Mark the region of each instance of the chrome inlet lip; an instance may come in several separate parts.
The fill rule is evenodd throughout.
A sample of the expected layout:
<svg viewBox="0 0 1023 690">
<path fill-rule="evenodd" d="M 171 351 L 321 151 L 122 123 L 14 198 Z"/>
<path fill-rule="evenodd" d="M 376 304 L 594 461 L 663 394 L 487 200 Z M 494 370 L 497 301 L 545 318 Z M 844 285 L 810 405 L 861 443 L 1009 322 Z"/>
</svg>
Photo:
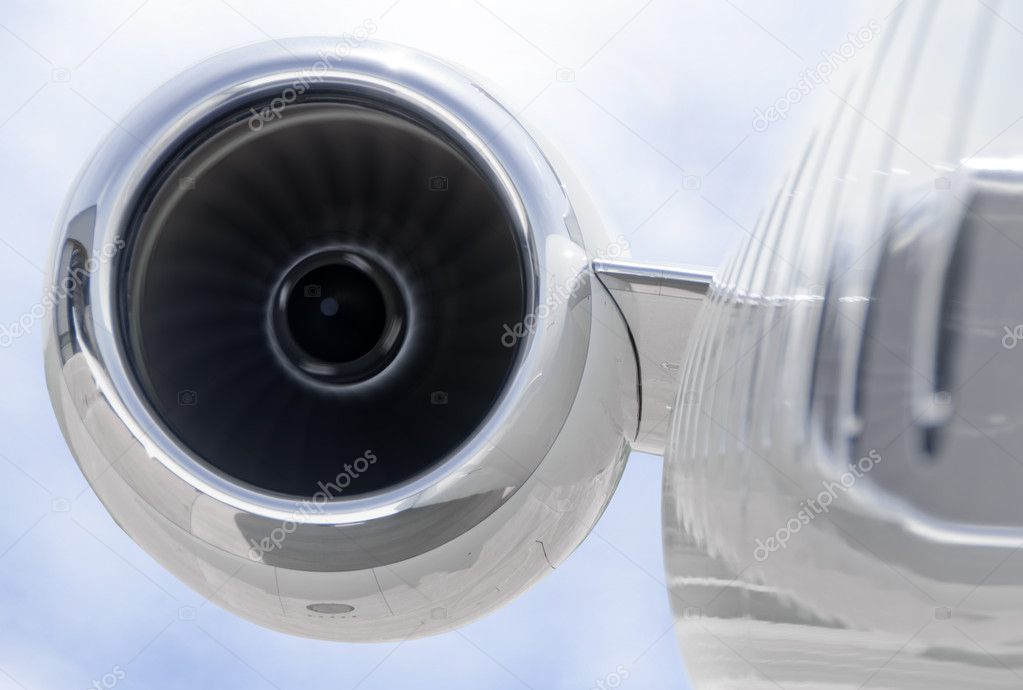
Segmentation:
<svg viewBox="0 0 1023 690">
<path fill-rule="evenodd" d="M 476 432 L 444 460 L 416 477 L 382 491 L 319 503 L 308 511 L 309 500 L 276 494 L 240 483 L 220 473 L 177 443 L 147 403 L 132 371 L 119 328 L 117 260 L 102 264 L 88 283 L 92 342 L 81 342 L 98 390 L 116 416 L 152 458 L 194 489 L 245 514 L 306 524 L 354 524 L 398 514 L 411 507 L 448 504 L 453 514 L 469 510 L 454 502 L 472 495 L 475 524 L 506 501 L 538 468 L 552 442 L 544 433 L 529 439 L 510 433 L 526 405 L 557 411 L 549 421 L 555 430 L 561 427 L 576 393 L 554 384 L 551 367 L 563 368 L 578 384 L 585 359 L 574 355 L 586 351 L 590 330 L 572 327 L 567 303 L 537 310 L 556 277 L 587 273 L 586 252 L 573 236 L 570 206 L 561 183 L 533 139 L 513 115 L 471 80 L 438 60 L 388 44 L 367 42 L 319 70 L 332 39 L 301 39 L 240 49 L 207 61 L 167 84 L 126 117 L 80 179 L 68 204 L 54 253 L 54 282 L 69 219 L 90 206 L 97 208 L 90 255 L 111 243 L 122 242 L 139 198 L 167 157 L 209 123 L 257 99 L 272 97 L 314 80 L 317 89 L 355 95 L 415 113 L 459 143 L 491 181 L 518 232 L 525 276 L 527 314 L 536 313 L 536 325 L 523 336 L 517 364 L 497 402 Z M 58 415 L 75 413 L 63 408 L 53 382 L 61 372 L 51 372 L 51 393 Z M 475 477 L 471 491 L 453 481 L 469 474 Z"/>
</svg>

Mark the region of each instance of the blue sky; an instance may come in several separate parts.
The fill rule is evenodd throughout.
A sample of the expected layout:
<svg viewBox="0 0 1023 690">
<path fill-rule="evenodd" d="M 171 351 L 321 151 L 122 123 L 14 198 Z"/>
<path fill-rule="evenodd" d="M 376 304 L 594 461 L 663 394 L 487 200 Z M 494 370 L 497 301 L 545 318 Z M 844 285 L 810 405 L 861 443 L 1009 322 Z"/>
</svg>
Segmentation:
<svg viewBox="0 0 1023 690">
<path fill-rule="evenodd" d="M 719 265 L 768 199 L 827 89 L 809 95 L 763 133 L 751 127 L 755 111 L 777 101 L 830 48 L 868 20 L 876 3 L 822 3 L 779 0 L 768 9 L 753 0 L 665 0 L 587 3 L 498 1 L 287 3 L 199 0 L 113 0 L 101 3 L 9 0 L 0 7 L 0 54 L 6 92 L 0 110 L 0 323 L 9 324 L 38 303 L 52 227 L 74 176 L 108 129 L 138 100 L 174 74 L 212 53 L 273 37 L 344 33 L 372 19 L 378 38 L 409 44 L 467 66 L 498 86 L 498 93 L 574 162 L 610 226 L 627 238 L 637 259 Z M 660 459 L 636 455 L 597 531 L 559 570 L 513 604 L 460 631 L 424 641 L 358 646 L 301 640 L 261 629 L 209 605 L 166 573 L 119 530 L 91 493 L 66 449 L 52 415 L 43 380 L 39 333 L 35 332 L 0 350 L 0 485 L 4 518 L 0 523 L 0 689 L 89 688 L 95 682 L 152 690 L 193 686 L 292 688 L 522 688 L 594 688 L 622 667 L 629 673 L 623 688 L 685 688 L 684 666 L 671 627 L 660 546 Z M 572 69 L 572 81 L 556 80 L 563 69 Z"/>
</svg>

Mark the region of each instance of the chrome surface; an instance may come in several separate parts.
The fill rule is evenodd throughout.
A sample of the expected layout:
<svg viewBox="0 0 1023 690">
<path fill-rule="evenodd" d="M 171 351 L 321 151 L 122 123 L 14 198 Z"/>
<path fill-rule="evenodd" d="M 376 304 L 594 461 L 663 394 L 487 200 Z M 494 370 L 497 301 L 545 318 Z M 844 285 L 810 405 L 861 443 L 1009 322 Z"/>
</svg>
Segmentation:
<svg viewBox="0 0 1023 690">
<path fill-rule="evenodd" d="M 659 455 L 664 453 L 672 412 L 680 385 L 680 371 L 687 343 L 714 273 L 711 268 L 661 265 L 624 259 L 598 259 L 593 260 L 593 267 L 598 277 L 611 293 L 622 312 L 635 345 L 640 376 L 640 418 L 632 443 L 634 450 Z"/>
<path fill-rule="evenodd" d="M 590 257 L 609 240 L 569 169 L 550 148 L 542 151 L 516 118 L 474 80 L 432 58 L 399 47 L 369 42 L 356 48 L 326 39 L 299 39 L 241 49 L 208 60 L 159 89 L 119 124 L 82 174 L 68 199 L 53 253 L 51 282 L 68 287 L 47 328 L 45 358 L 48 387 L 61 428 L 90 484 L 114 518 L 133 539 L 174 574 L 218 604 L 262 625 L 303 636 L 350 640 L 402 639 L 457 627 L 510 600 L 562 562 L 592 528 L 617 484 L 629 450 L 626 438 L 637 418 L 636 369 L 627 331 L 613 300 L 590 270 Z M 318 501 L 261 490 L 220 472 L 175 438 L 149 405 L 128 363 L 117 304 L 131 216 L 154 173 L 211 122 L 259 99 L 287 108 L 297 90 L 313 88 L 385 107 L 399 107 L 468 150 L 512 217 L 527 264 L 530 327 L 522 329 L 519 358 L 512 375 L 482 425 L 441 462 L 405 482 L 366 494 Z M 402 419 L 393 419 L 394 433 L 401 433 Z"/>
<path fill-rule="evenodd" d="M 1011 24 L 1021 19 L 1018 5 L 904 2 L 887 20 L 868 69 L 843 90 L 755 235 L 713 283 L 687 358 L 667 455 L 663 512 L 668 578 L 683 652 L 696 688 L 1017 688 L 1023 684 L 1023 554 L 1023 525 L 1019 497 L 1023 487 L 1023 447 L 1019 403 L 1023 306 L 1019 275 L 1023 260 L 1023 128 L 1017 127 L 1023 96 L 1013 85 L 1023 46 Z"/>
</svg>

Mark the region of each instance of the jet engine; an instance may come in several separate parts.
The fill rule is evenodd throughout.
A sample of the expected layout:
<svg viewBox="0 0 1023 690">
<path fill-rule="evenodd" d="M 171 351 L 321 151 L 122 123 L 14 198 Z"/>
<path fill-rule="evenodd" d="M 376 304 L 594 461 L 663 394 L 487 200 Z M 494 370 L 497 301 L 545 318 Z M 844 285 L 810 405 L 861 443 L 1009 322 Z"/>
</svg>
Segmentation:
<svg viewBox="0 0 1023 690">
<path fill-rule="evenodd" d="M 214 603 L 261 625 L 304 636 L 351 641 L 401 639 L 455 628 L 505 603 L 560 565 L 591 529 L 615 489 L 638 426 L 639 382 L 635 351 L 623 316 L 590 264 L 612 244 L 569 169 L 476 80 L 437 60 L 394 45 L 302 39 L 241 49 L 205 62 L 162 87 L 122 120 L 85 169 L 68 199 L 52 254 L 50 290 L 55 304 L 45 340 L 48 387 L 62 430 L 87 479 L 116 522 L 163 566 Z"/>
</svg>

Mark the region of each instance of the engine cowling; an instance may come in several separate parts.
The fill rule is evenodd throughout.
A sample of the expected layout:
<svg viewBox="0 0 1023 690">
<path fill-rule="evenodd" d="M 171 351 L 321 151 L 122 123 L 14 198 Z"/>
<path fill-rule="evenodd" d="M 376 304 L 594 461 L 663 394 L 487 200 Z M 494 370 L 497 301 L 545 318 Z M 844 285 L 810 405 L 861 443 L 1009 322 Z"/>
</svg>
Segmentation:
<svg viewBox="0 0 1023 690">
<path fill-rule="evenodd" d="M 159 89 L 121 122 L 87 167 L 70 194 L 53 252 L 51 290 L 55 306 L 46 339 L 47 381 L 62 431 L 89 482 L 118 524 L 161 564 L 212 601 L 261 625 L 304 636 L 344 640 L 402 639 L 457 627 L 512 599 L 563 561 L 595 524 L 620 478 L 637 418 L 637 367 L 622 316 L 590 268 L 590 255 L 610 242 L 568 170 L 499 103 L 474 80 L 432 58 L 391 45 L 306 39 L 239 49 L 202 64 Z"/>
</svg>

